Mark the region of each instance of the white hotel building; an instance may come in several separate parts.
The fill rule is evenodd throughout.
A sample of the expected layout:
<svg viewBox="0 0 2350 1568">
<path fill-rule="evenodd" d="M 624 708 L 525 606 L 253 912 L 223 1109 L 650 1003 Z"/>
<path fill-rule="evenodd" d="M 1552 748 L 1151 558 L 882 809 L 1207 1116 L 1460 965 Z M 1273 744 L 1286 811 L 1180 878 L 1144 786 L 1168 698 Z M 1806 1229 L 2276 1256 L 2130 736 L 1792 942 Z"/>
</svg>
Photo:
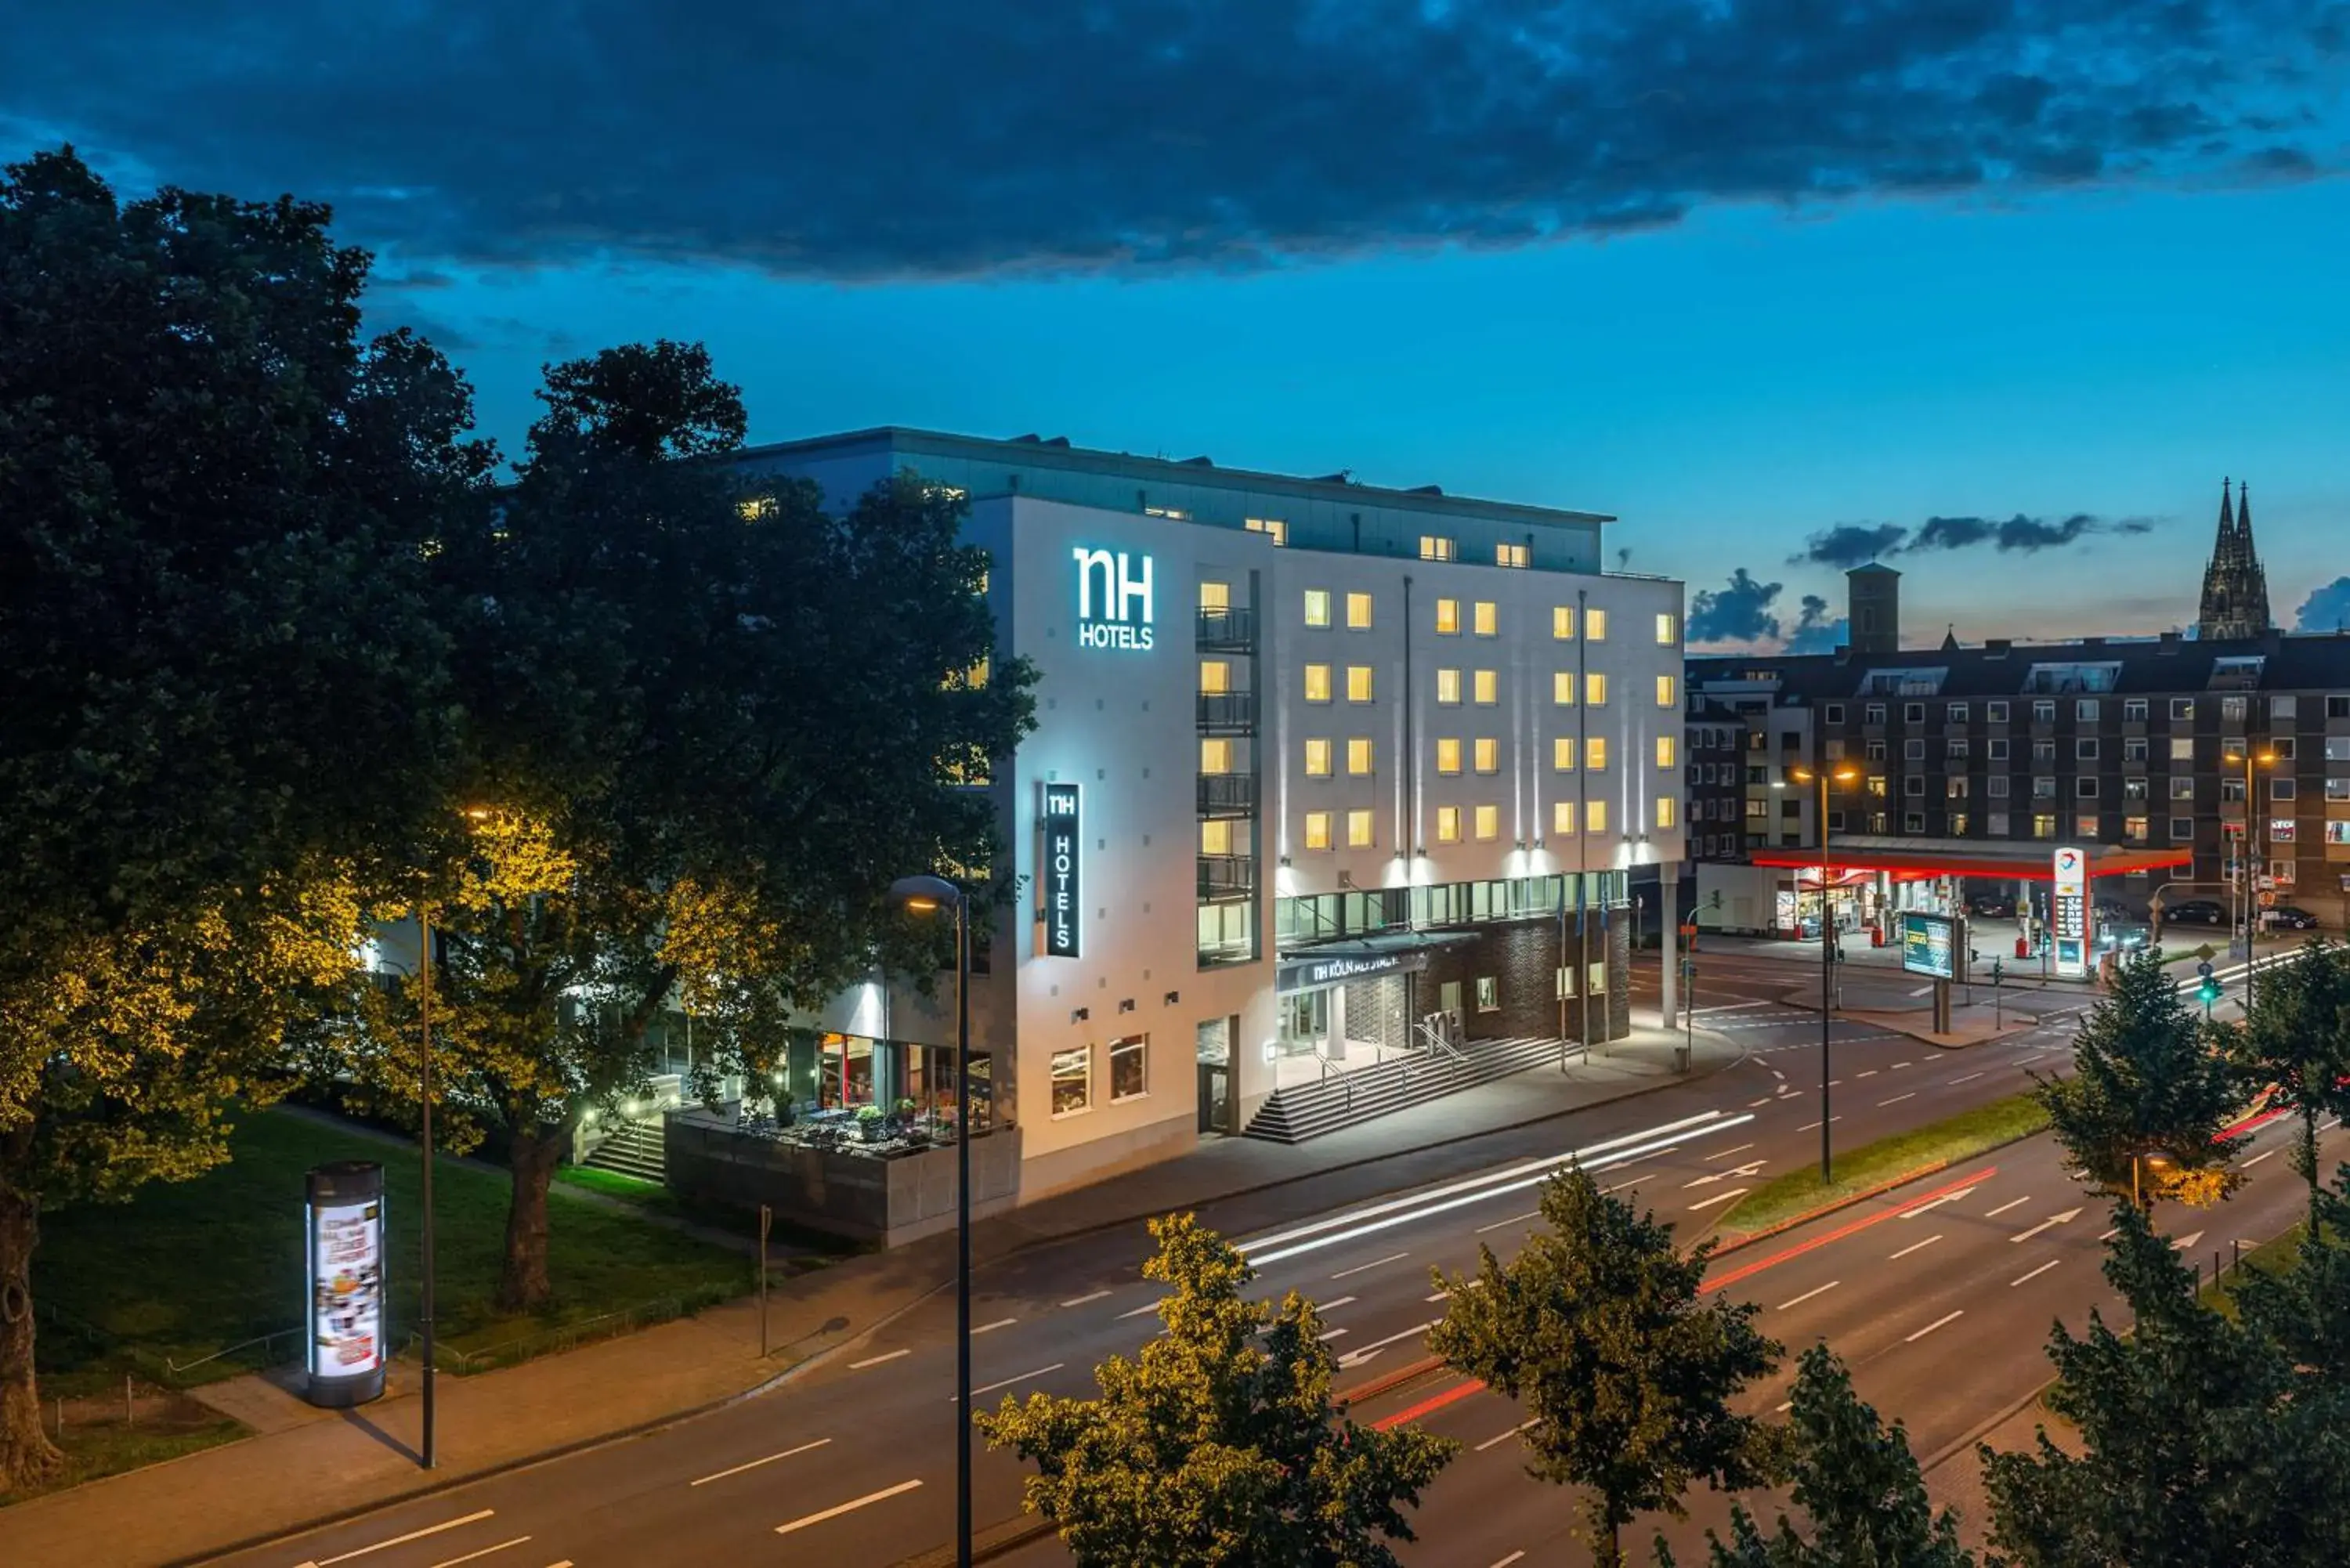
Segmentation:
<svg viewBox="0 0 2350 1568">
<path fill-rule="evenodd" d="M 1297 1137 L 1627 1032 L 1627 873 L 1635 865 L 1681 860 L 1682 584 L 1602 570 L 1604 515 L 1397 490 L 1073 449 L 1064 441 L 994 441 L 888 428 L 752 449 L 743 468 L 815 480 L 837 506 L 901 470 L 969 496 L 969 536 L 989 549 L 1001 650 L 1035 664 L 1037 726 L 993 782 L 1020 897 L 1001 913 L 972 993 L 973 1063 L 983 1053 L 995 1126 L 1017 1127 L 1015 1171 L 982 1196 L 1015 1202 L 1178 1154 L 1219 1133 Z M 951 986 L 926 1002 L 910 986 L 875 984 L 827 1009 L 817 1077 L 879 1098 L 944 1085 Z M 1047 831 L 1064 827 L 1074 785 L 1074 857 L 1060 870 L 1044 854 Z"/>
</svg>

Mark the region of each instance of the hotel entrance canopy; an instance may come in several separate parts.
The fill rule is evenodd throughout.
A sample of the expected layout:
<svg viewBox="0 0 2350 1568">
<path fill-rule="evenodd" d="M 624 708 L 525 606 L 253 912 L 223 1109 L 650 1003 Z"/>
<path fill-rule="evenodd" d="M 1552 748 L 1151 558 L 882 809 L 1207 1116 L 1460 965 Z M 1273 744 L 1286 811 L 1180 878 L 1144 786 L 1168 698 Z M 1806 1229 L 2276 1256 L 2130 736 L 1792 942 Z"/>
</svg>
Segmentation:
<svg viewBox="0 0 2350 1568">
<path fill-rule="evenodd" d="M 1825 851 L 1825 863 L 1835 872 L 1882 872 L 1902 881 L 1956 877 L 2052 881 L 2057 840 L 1970 841 L 1856 836 L 1833 837 Z M 2078 845 L 2087 857 L 2087 876 L 2095 877 L 2187 867 L 2192 863 L 2191 846 L 2164 846 L 2098 845 Z M 1750 858 L 1755 866 L 1808 870 L 1821 867 L 1824 851 L 1814 849 L 1770 849 L 1754 852 Z"/>
</svg>

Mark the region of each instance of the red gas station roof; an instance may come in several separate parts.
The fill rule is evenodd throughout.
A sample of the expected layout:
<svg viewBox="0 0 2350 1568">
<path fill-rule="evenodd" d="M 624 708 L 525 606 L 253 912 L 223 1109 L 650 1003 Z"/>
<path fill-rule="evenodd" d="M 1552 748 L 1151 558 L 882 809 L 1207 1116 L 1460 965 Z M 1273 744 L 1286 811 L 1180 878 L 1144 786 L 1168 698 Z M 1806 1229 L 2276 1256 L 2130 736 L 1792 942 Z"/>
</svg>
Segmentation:
<svg viewBox="0 0 2350 1568">
<path fill-rule="evenodd" d="M 1855 836 L 1831 839 L 1824 856 L 1835 871 L 1882 871 L 1904 880 L 1949 876 L 1994 877 L 2052 882 L 2054 845 L 2045 841 L 1964 843 L 1952 841 Z M 2192 860 L 2191 848 L 2085 845 L 2088 876 L 2094 877 L 2189 866 Z M 1807 869 L 1822 865 L 1822 849 L 1760 850 L 1750 857 L 1756 866 Z"/>
</svg>

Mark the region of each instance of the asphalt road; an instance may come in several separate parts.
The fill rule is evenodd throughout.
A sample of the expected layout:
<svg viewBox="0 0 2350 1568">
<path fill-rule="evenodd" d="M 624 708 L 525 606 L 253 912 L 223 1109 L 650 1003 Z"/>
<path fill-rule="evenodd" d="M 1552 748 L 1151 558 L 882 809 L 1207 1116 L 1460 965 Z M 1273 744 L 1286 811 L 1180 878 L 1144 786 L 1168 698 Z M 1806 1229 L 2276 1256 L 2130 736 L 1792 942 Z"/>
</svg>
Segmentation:
<svg viewBox="0 0 2350 1568">
<path fill-rule="evenodd" d="M 367 1568 L 432 1568 L 762 1562 L 883 1566 L 947 1541 L 953 1522 L 953 1305 L 942 1298 L 774 1393 L 668 1429 L 391 1508 L 291 1542 L 221 1560 L 248 1568 L 360 1563 Z M 1201 1218 L 1247 1244 L 1265 1294 L 1297 1288 L 1320 1303 L 1345 1385 L 1423 1356 L 1419 1335 L 1442 1309 L 1428 1270 L 1471 1268 L 1480 1242 L 1506 1254 L 1526 1229 L 1542 1172 L 1569 1155 L 1687 1230 L 1711 1222 L 1747 1187 L 1817 1157 L 1818 1020 L 1776 1002 L 1790 982 L 1783 960 L 1715 957 L 1699 982 L 1702 1023 L 1745 1038 L 1752 1056 L 1707 1080 L 1314 1184 L 1211 1207 Z M 2094 1263 L 2103 1220 L 2043 1147 L 2027 1143 L 1993 1154 L 1981 1180 L 1922 1215 L 1875 1205 L 1724 1260 L 1716 1278 L 1765 1305 L 1768 1329 L 1794 1347 L 1825 1335 L 1853 1363 L 1863 1394 L 1907 1418 L 1922 1455 L 2012 1406 L 2046 1376 L 2040 1350 L 2054 1315 L 2080 1321 L 2105 1291 Z M 1139 1231 L 1042 1248 L 981 1273 L 974 1312 L 977 1403 L 1036 1390 L 1084 1395 L 1097 1361 L 1137 1347 L 1156 1329 L 1155 1290 L 1138 1275 L 1148 1241 Z M 1524 1478 L 1514 1449 L 1515 1410 L 1491 1394 L 1450 1395 L 1441 1377 L 1366 1406 L 1368 1418 L 1407 1413 L 1471 1445 L 1427 1500 L 1409 1561 L 1438 1564 L 1559 1561 L 1571 1514 L 1555 1490 Z M 2034 1033 L 1952 1053 L 1841 1021 L 1833 1027 L 1834 1133 L 1847 1147 L 2012 1092 L 2066 1059 L 2073 996 L 2036 998 L 2057 1014 Z M 2197 1245 L 2282 1230 L 2297 1199 L 2290 1172 L 2270 1159 Z M 983 1527 L 1017 1514 L 1024 1466 L 982 1449 L 976 1463 L 976 1515 Z M 1013 1561 L 1064 1561 L 1049 1542 Z M 2016 1241 L 2015 1234 L 2074 1208 L 2081 1212 Z M 1419 1189 L 1398 1199 L 1368 1196 L 1408 1182 Z"/>
</svg>

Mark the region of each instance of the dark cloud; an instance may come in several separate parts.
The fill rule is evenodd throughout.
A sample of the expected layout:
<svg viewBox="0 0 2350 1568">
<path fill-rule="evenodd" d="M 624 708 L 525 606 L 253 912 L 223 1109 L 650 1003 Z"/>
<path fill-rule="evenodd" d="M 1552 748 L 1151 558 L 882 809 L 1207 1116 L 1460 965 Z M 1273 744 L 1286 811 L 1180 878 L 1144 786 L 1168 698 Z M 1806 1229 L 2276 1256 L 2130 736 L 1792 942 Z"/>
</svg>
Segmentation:
<svg viewBox="0 0 2350 1568">
<path fill-rule="evenodd" d="M 1821 564 L 1846 570 L 1898 552 L 1909 533 L 1904 525 L 1845 524 L 1809 535 L 1802 551 L 1790 558 L 1790 565 Z"/>
<path fill-rule="evenodd" d="M 1880 196 L 2013 195 L 2083 182 L 2273 181 L 2334 156 L 2332 61 L 2350 0 L 904 0 L 886 5 L 405 0 L 391 5 L 286 0 L 86 0 L 11 8 L 0 92 L 15 124 L 68 133 L 93 154 L 201 187 L 333 199 L 350 234 L 413 256 L 526 265 L 619 253 L 844 278 L 1183 265 L 1243 269 L 1409 244 L 1499 247 L 1656 227 L 1711 203 L 1819 206 Z"/>
<path fill-rule="evenodd" d="M 2090 535 L 2139 535 L 2150 532 L 2155 524 L 2147 519 L 2134 518 L 2107 521 L 2088 514 L 2074 514 L 2054 521 L 2019 514 L 2001 521 L 1974 516 L 1930 517 L 1898 553 L 1910 554 L 1963 549 L 1989 542 L 2001 553 L 2031 553 L 2069 545 Z"/>
<path fill-rule="evenodd" d="M 1791 654 L 1814 654 L 1830 652 L 1848 642 L 1846 618 L 1829 618 L 1827 600 L 1817 595 L 1804 595 L 1800 602 L 1800 617 L 1783 651 Z"/>
<path fill-rule="evenodd" d="M 1744 566 L 1734 569 L 1725 588 L 1700 590 L 1692 598 L 1687 624 L 1688 639 L 1695 643 L 1752 642 L 1780 637 L 1783 622 L 1771 611 L 1784 585 L 1778 582 L 1758 583 Z"/>
<path fill-rule="evenodd" d="M 2350 576 L 2339 577 L 2312 592 L 2296 611 L 2296 629 L 2303 632 L 2332 633 L 2350 628 Z"/>
</svg>

